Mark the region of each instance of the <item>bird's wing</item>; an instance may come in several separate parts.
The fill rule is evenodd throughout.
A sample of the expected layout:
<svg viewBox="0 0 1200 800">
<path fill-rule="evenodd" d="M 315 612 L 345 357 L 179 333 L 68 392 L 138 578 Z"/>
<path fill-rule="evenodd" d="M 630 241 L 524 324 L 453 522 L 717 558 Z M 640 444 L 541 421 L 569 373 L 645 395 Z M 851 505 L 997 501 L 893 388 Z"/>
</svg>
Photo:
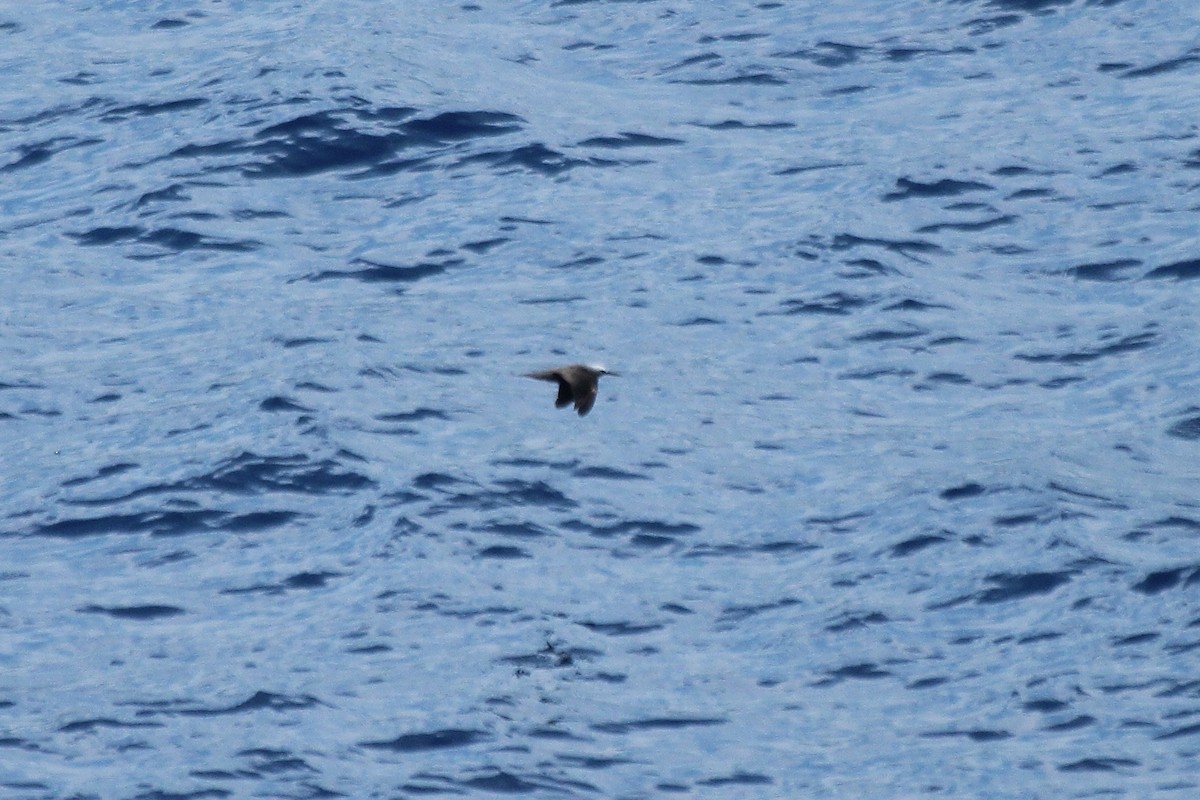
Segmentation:
<svg viewBox="0 0 1200 800">
<path fill-rule="evenodd" d="M 555 403 L 556 408 L 561 408 L 572 402 L 573 398 L 573 392 L 570 383 L 558 376 L 558 391 Z"/>
<path fill-rule="evenodd" d="M 596 399 L 597 393 L 597 387 L 593 383 L 590 388 L 575 398 L 575 408 L 580 416 L 586 415 L 592 408 Z"/>
</svg>

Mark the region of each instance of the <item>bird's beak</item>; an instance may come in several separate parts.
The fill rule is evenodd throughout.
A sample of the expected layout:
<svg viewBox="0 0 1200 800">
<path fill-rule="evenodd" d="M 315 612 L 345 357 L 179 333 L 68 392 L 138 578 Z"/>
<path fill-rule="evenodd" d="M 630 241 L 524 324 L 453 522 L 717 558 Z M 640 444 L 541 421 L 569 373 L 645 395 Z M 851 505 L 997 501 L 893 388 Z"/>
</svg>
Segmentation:
<svg viewBox="0 0 1200 800">
<path fill-rule="evenodd" d="M 604 376 L 613 376 L 618 377 L 622 376 L 618 373 L 613 371 L 606 371 Z"/>
</svg>

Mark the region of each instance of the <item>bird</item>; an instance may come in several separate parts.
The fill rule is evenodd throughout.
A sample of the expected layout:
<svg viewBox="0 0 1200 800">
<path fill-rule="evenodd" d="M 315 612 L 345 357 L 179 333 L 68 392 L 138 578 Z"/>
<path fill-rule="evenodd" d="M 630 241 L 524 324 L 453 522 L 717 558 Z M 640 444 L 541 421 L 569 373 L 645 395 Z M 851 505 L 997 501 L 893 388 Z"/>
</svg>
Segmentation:
<svg viewBox="0 0 1200 800">
<path fill-rule="evenodd" d="M 558 391 L 555 402 L 556 408 L 561 408 L 573 402 L 577 413 L 581 416 L 586 415 L 592 408 L 596 398 L 599 378 L 603 375 L 616 375 L 618 374 L 598 365 L 571 364 L 551 369 L 523 374 L 523 376 L 540 380 L 558 382 Z"/>
</svg>

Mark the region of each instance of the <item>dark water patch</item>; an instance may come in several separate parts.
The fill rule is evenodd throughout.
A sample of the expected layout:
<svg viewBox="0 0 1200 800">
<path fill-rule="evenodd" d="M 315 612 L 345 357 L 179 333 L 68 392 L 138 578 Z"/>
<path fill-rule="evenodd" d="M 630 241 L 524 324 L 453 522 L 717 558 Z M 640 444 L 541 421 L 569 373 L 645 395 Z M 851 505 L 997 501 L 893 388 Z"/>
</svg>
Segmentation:
<svg viewBox="0 0 1200 800">
<path fill-rule="evenodd" d="M 329 110 L 310 113 L 261 128 L 250 142 L 234 140 L 204 145 L 186 145 L 171 152 L 168 157 L 189 159 L 218 156 L 250 156 L 238 167 L 246 177 L 265 179 L 299 177 L 334 171 L 360 170 L 354 177 L 371 177 L 419 167 L 437 151 L 475 139 L 502 135 L 520 130 L 520 118 L 499 112 L 447 112 L 430 118 L 407 119 L 415 110 L 407 107 L 386 107 L 378 109 Z M 414 156 L 396 160 L 397 153 L 414 148 L 424 151 Z M 359 130 L 358 125 L 366 126 L 369 130 Z"/>
<path fill-rule="evenodd" d="M 1183 280 L 1191 280 L 1200 278 L 1200 259 L 1193 259 L 1173 263 L 1158 267 L 1147 273 L 1144 277 L 1150 279 L 1159 279 L 1172 278 L 1178 281 Z"/>
<path fill-rule="evenodd" d="M 674 538 L 691 535 L 700 531 L 700 527 L 689 523 L 673 523 L 651 520 L 637 520 L 617 522 L 610 525 L 604 525 L 573 519 L 562 523 L 563 528 L 583 531 L 601 538 L 609 538 L 628 534 L 658 536 Z"/>
<path fill-rule="evenodd" d="M 101 246 L 128 241 L 137 240 L 146 230 L 140 226 L 102 226 L 81 233 L 67 234 L 84 246 Z"/>
<path fill-rule="evenodd" d="M 1111 282 L 1121 280 L 1125 277 L 1122 273 L 1127 270 L 1142 266 L 1143 262 L 1137 259 L 1120 259 L 1106 262 L 1089 263 L 1069 268 L 1064 272 L 1079 280 Z"/>
<path fill-rule="evenodd" d="M 832 516 L 809 517 L 804 522 L 809 525 L 822 527 L 833 533 L 848 533 L 855 530 L 853 523 L 867 519 L 871 514 L 864 512 L 853 512 L 847 514 Z"/>
<path fill-rule="evenodd" d="M 1096 177 L 1101 178 L 1116 176 L 1138 172 L 1138 167 L 1134 164 L 1125 162 L 1105 169 Z"/>
<path fill-rule="evenodd" d="M 497 136 L 518 132 L 525 121 L 518 116 L 502 112 L 488 111 L 456 111 L 442 113 L 432 117 L 412 120 L 404 124 L 403 131 L 416 140 L 428 144 L 443 144 Z"/>
<path fill-rule="evenodd" d="M 648 163 L 644 161 L 620 161 L 596 158 L 572 158 L 541 143 L 534 143 L 505 150 L 491 150 L 464 157 L 455 166 L 461 166 L 482 163 L 501 170 L 523 170 L 551 177 L 555 177 L 570 170 L 581 167 L 604 167 L 627 166 Z"/>
<path fill-rule="evenodd" d="M 549 461 L 541 459 L 520 457 L 514 458 L 497 459 L 491 462 L 496 465 L 507 466 L 521 468 L 564 470 L 575 468 L 579 462 L 575 460 L 561 461 Z"/>
<path fill-rule="evenodd" d="M 532 558 L 532 555 L 524 549 L 516 546 L 508 545 L 493 545 L 480 549 L 476 554 L 478 558 L 487 559 L 510 560 Z"/>
<path fill-rule="evenodd" d="M 985 743 L 1011 738 L 1012 734 L 1004 730 L 978 729 L 966 730 L 951 729 L 939 731 L 932 731 L 919 734 L 922 738 L 966 738 L 974 742 Z"/>
<path fill-rule="evenodd" d="M 682 80 L 673 80 L 672 83 L 676 83 L 699 86 L 783 86 L 788 82 L 783 78 L 769 72 L 759 71 L 752 72 L 741 72 L 732 76 L 716 78 L 698 78 Z"/>
<path fill-rule="evenodd" d="M 1091 492 L 1087 492 L 1069 487 L 1058 481 L 1051 481 L 1046 484 L 1048 489 L 1059 494 L 1064 495 L 1074 499 L 1088 501 L 1093 505 L 1114 510 L 1129 510 L 1127 505 L 1108 497 Z"/>
<path fill-rule="evenodd" d="M 413 486 L 419 489 L 443 491 L 448 491 L 450 487 L 461 484 L 462 480 L 446 474 L 430 472 L 417 475 L 412 482 Z"/>
<path fill-rule="evenodd" d="M 242 208 L 233 210 L 231 213 L 232 218 L 239 221 L 251 221 L 263 219 L 290 219 L 292 215 L 282 210 Z"/>
<path fill-rule="evenodd" d="M 843 233 L 835 235 L 830 246 L 832 250 L 837 251 L 856 249 L 862 247 L 878 247 L 898 254 L 915 261 L 921 261 L 913 254 L 935 254 L 944 252 L 942 248 L 934 243 L 922 240 L 894 240 L 861 236 Z"/>
<path fill-rule="evenodd" d="M 542 305 L 571 304 L 588 299 L 582 295 L 563 295 L 559 296 L 532 298 L 518 301 L 519 304 L 526 305 Z"/>
<path fill-rule="evenodd" d="M 267 398 L 260 402 L 259 406 L 259 410 L 266 412 L 311 412 L 311 409 L 303 406 L 293 400 L 279 395 L 275 395 Z"/>
<path fill-rule="evenodd" d="M 403 753 L 463 747 L 491 739 L 486 732 L 478 730 L 452 728 L 416 733 L 402 734 L 391 740 L 383 741 L 371 741 L 359 742 L 360 746 L 372 749 L 380 749 Z"/>
<path fill-rule="evenodd" d="M 1138 645 L 1154 641 L 1160 638 L 1160 634 L 1151 632 L 1113 638 L 1110 643 L 1114 647 L 1124 647 Z"/>
<path fill-rule="evenodd" d="M 1057 6 L 1072 5 L 1076 0 L 987 0 L 987 6 L 1010 11 L 1038 12 L 1047 10 Z"/>
<path fill-rule="evenodd" d="M 331 578 L 342 577 L 343 573 L 329 572 L 301 572 L 272 583 L 261 583 L 241 587 L 222 589 L 219 594 L 230 596 L 245 595 L 257 595 L 280 596 L 291 590 L 303 590 L 324 588 Z"/>
<path fill-rule="evenodd" d="M 971 379 L 961 373 L 949 372 L 935 372 L 926 376 L 923 382 L 913 387 L 919 390 L 930 389 L 937 385 L 950 385 L 961 386 L 973 384 Z"/>
<path fill-rule="evenodd" d="M 943 179 L 930 183 L 924 183 L 906 178 L 899 178 L 896 183 L 896 190 L 882 196 L 883 202 L 891 202 L 915 198 L 955 196 L 969 192 L 992 190 L 993 186 L 980 182 Z"/>
<path fill-rule="evenodd" d="M 927 330 L 913 326 L 903 330 L 887 329 L 878 329 L 869 331 L 849 337 L 849 341 L 869 343 L 882 343 L 905 340 L 929 334 Z"/>
<path fill-rule="evenodd" d="M 1063 701 L 1051 699 L 1041 699 L 1039 700 L 1027 701 L 1021 705 L 1025 710 L 1043 713 L 1052 713 L 1066 710 L 1070 705 Z"/>
<path fill-rule="evenodd" d="M 1053 378 L 1036 384 L 1041 388 L 1052 390 L 1061 388 L 1085 381 L 1084 376 L 1071 375 Z"/>
<path fill-rule="evenodd" d="M 657 631 L 664 629 L 664 625 L 660 623 L 638 623 L 626 621 L 605 622 L 579 621 L 581 626 L 591 631 L 613 637 L 634 636 Z"/>
<path fill-rule="evenodd" d="M 622 757 L 578 755 L 576 754 L 560 753 L 555 755 L 555 759 L 564 764 L 584 769 L 605 769 L 626 764 L 638 763 L 633 760 Z"/>
<path fill-rule="evenodd" d="M 483 254 L 512 240 L 507 237 L 497 237 L 492 239 L 481 240 L 465 243 L 460 246 L 464 249 L 477 254 Z"/>
<path fill-rule="evenodd" d="M 156 22 L 151 27 L 152 30 L 175 30 L 189 25 L 190 23 L 186 20 L 175 18 L 163 18 Z"/>
<path fill-rule="evenodd" d="M 1079 715 L 1067 720 L 1061 722 L 1046 725 L 1043 729 L 1050 732 L 1060 733 L 1080 730 L 1090 726 L 1096 724 L 1097 719 L 1089 715 Z"/>
<path fill-rule="evenodd" d="M 594 137 L 580 141 L 579 146 L 612 149 L 620 149 L 632 147 L 661 146 L 670 146 L 686 144 L 684 140 L 666 137 L 660 137 L 632 132 L 622 132 L 617 136 Z"/>
<path fill-rule="evenodd" d="M 504 498 L 505 504 L 528 505 L 541 506 L 559 510 L 563 510 L 576 507 L 578 504 L 556 489 L 543 481 L 527 481 L 510 479 L 500 481 L 496 484 L 500 489 L 495 496 Z"/>
<path fill-rule="evenodd" d="M 1156 522 L 1151 523 L 1152 527 L 1175 529 L 1191 532 L 1200 532 L 1200 521 L 1184 517 L 1173 516 L 1154 521 Z"/>
<path fill-rule="evenodd" d="M 1158 338 L 1158 334 L 1149 331 L 1122 337 L 1114 342 L 1100 346 L 1060 353 L 1038 353 L 1034 354 L 1020 353 L 1013 355 L 1017 359 L 1033 363 L 1055 363 L 1075 365 L 1086 363 L 1110 356 L 1141 350 L 1152 346 Z"/>
<path fill-rule="evenodd" d="M 712 325 L 722 325 L 725 321 L 707 317 L 693 317 L 675 324 L 679 327 L 688 327 Z"/>
<path fill-rule="evenodd" d="M 438 410 L 424 407 L 417 407 L 413 411 L 405 412 L 400 412 L 376 415 L 375 419 L 382 422 L 414 422 L 427 419 L 450 420 L 449 416 L 443 412 Z"/>
<path fill-rule="evenodd" d="M 948 537 L 941 535 L 920 535 L 905 540 L 894 545 L 890 549 L 890 554 L 894 557 L 905 557 L 918 552 L 932 546 L 948 541 Z"/>
<path fill-rule="evenodd" d="M 113 606 L 102 606 L 90 604 L 79 609 L 79 613 L 93 613 L 104 614 L 119 619 L 138 621 L 151 620 L 180 615 L 186 613 L 183 608 L 167 605 Z"/>
<path fill-rule="evenodd" d="M 319 112 L 306 115 L 262 129 L 257 134 L 258 144 L 252 148 L 261 161 L 244 165 L 242 171 L 249 177 L 264 178 L 297 177 L 376 164 L 385 161 L 408 143 L 401 132 L 368 133 L 353 129 L 334 112 Z"/>
<path fill-rule="evenodd" d="M 1154 737 L 1154 739 L 1159 741 L 1200 735 L 1200 723 L 1197 723 L 1177 728 Z"/>
<path fill-rule="evenodd" d="M 992 523 L 999 527 L 1018 527 L 1035 523 L 1039 521 L 1039 514 L 1026 512 L 999 516 L 992 519 Z"/>
<path fill-rule="evenodd" d="M 140 226 L 102 226 L 84 232 L 67 234 L 82 246 L 102 246 L 125 243 L 151 246 L 172 253 L 180 253 L 192 250 L 228 252 L 250 252 L 260 248 L 262 243 L 255 240 L 233 240 L 214 237 L 192 231 L 170 227 L 150 230 Z M 137 258 L 149 259 L 166 254 L 138 253 Z"/>
<path fill-rule="evenodd" d="M 1115 758 L 1088 758 L 1059 765 L 1058 769 L 1063 772 L 1113 772 L 1119 769 L 1139 766 L 1141 762 L 1133 759 Z"/>
<path fill-rule="evenodd" d="M 951 310 L 953 306 L 937 303 L 929 303 L 909 298 L 903 300 L 883 307 L 881 310 L 886 311 L 917 312 L 923 312 L 938 309 Z"/>
<path fill-rule="evenodd" d="M 99 468 L 93 475 L 65 480 L 60 485 L 65 488 L 69 488 L 88 484 L 92 482 L 124 473 L 139 466 L 139 464 L 131 462 L 119 462 Z"/>
<path fill-rule="evenodd" d="M 487 792 L 509 794 L 529 794 L 548 787 L 539 783 L 527 780 L 507 771 L 491 768 L 487 774 L 461 781 L 461 785 L 468 788 Z"/>
<path fill-rule="evenodd" d="M 875 680 L 891 676 L 891 672 L 879 669 L 874 663 L 858 663 L 825 672 L 825 677 L 812 684 L 816 687 L 826 687 L 838 684 L 848 680 Z"/>
<path fill-rule="evenodd" d="M 1124 79 L 1150 77 L 1180 70 L 1192 64 L 1200 62 L 1200 55 L 1189 54 L 1184 56 L 1170 59 L 1147 66 L 1131 69 L 1118 76 Z"/>
<path fill-rule="evenodd" d="M 525 654 L 514 656 L 508 656 L 498 659 L 499 663 L 511 664 L 524 668 L 537 668 L 546 669 L 567 667 L 576 665 L 579 661 L 592 661 L 602 656 L 602 652 L 591 648 L 565 648 L 547 640 L 544 647 L 534 653 Z"/>
<path fill-rule="evenodd" d="M 1007 195 L 1005 199 L 1010 200 L 1022 200 L 1053 197 L 1057 194 L 1053 189 L 1047 188 L 1024 188 Z"/>
<path fill-rule="evenodd" d="M 310 695 L 291 696 L 264 691 L 257 691 L 245 701 L 229 706 L 205 707 L 201 706 L 155 709 L 147 709 L 140 713 L 146 715 L 153 715 L 210 717 L 249 713 L 266 710 L 280 712 L 296 710 L 302 710 L 325 705 Z"/>
<path fill-rule="evenodd" d="M 676 730 L 694 727 L 706 727 L 725 724 L 729 721 L 721 717 L 657 717 L 619 722 L 597 723 L 590 725 L 591 729 L 604 733 L 617 734 L 623 734 L 641 731 L 668 730 Z"/>
<path fill-rule="evenodd" d="M 581 478 L 628 481 L 633 480 L 648 480 L 650 476 L 640 473 L 636 473 L 609 467 L 585 467 L 574 470 L 574 475 Z"/>
<path fill-rule="evenodd" d="M 260 531 L 283 526 L 291 523 L 305 516 L 297 512 L 277 510 L 275 511 L 262 511 L 231 515 L 212 526 L 214 530 L 221 530 L 229 532 L 245 532 Z"/>
<path fill-rule="evenodd" d="M 165 113 L 176 113 L 204 106 L 209 102 L 207 98 L 195 97 L 154 103 L 137 103 L 112 108 L 106 111 L 101 115 L 100 120 L 107 123 L 124 121 L 130 118 L 152 116 Z"/>
<path fill-rule="evenodd" d="M 944 685 L 950 681 L 949 677 L 940 676 L 934 677 L 924 678 L 913 681 L 905 686 L 906 689 L 915 690 L 933 688 Z"/>
<path fill-rule="evenodd" d="M 866 84 L 854 84 L 826 90 L 821 92 L 822 96 L 829 97 L 836 97 L 850 95 L 870 91 L 875 86 Z"/>
<path fill-rule="evenodd" d="M 288 750 L 268 748 L 251 748 L 235 753 L 238 758 L 249 760 L 251 767 L 255 773 L 266 775 L 273 775 L 300 772 L 310 773 L 317 771 L 303 759 Z"/>
<path fill-rule="evenodd" d="M 15 171 L 35 166 L 46 162 L 57 155 L 77 148 L 90 146 L 104 143 L 103 139 L 90 137 L 60 136 L 34 143 L 19 146 L 15 149 L 20 155 L 14 160 L 0 167 L 0 173 Z"/>
<path fill-rule="evenodd" d="M 338 463 L 330 459 L 313 462 L 305 455 L 265 456 L 246 451 L 223 461 L 210 473 L 183 481 L 182 487 L 191 490 L 212 490 L 243 494 L 252 494 L 276 492 L 292 492 L 308 494 L 346 493 L 376 486 L 374 481 L 359 473 L 342 469 Z"/>
<path fill-rule="evenodd" d="M 331 578 L 342 577 L 344 573 L 330 572 L 302 572 L 287 577 L 283 582 L 284 587 L 291 589 L 306 589 L 325 588 Z"/>
<path fill-rule="evenodd" d="M 453 258 L 438 262 L 423 262 L 408 266 L 390 265 L 359 258 L 350 263 L 361 268 L 349 270 L 327 270 L 308 277 L 312 282 L 336 279 L 350 279 L 368 283 L 409 283 L 442 274 L 451 268 L 456 267 L 464 263 L 463 259 Z"/>
<path fill-rule="evenodd" d="M 710 51 L 696 55 L 688 57 L 665 68 L 662 72 L 669 72 L 685 67 L 694 66 L 698 64 L 714 64 L 723 61 L 722 57 L 715 52 Z"/>
<path fill-rule="evenodd" d="M 801 605 L 799 600 L 790 597 L 786 597 L 779 600 L 767 603 L 743 605 L 730 605 L 723 608 L 718 619 L 718 623 L 738 622 L 761 614 Z"/>
<path fill-rule="evenodd" d="M 773 57 L 804 60 L 819 66 L 829 68 L 838 68 L 857 62 L 863 54 L 869 53 L 872 48 L 825 40 L 817 43 L 811 47 L 775 53 Z"/>
<path fill-rule="evenodd" d="M 159 190 L 149 191 L 142 194 L 131 205 L 132 209 L 137 210 L 153 203 L 168 202 L 185 202 L 192 198 L 187 194 L 183 185 L 177 182 Z"/>
<path fill-rule="evenodd" d="M 158 536 L 169 535 L 174 536 L 209 530 L 228 519 L 228 515 L 222 512 L 207 510 L 186 511 L 151 511 L 138 513 L 105 515 L 96 517 L 63 519 L 36 527 L 31 531 L 32 535 L 60 538 L 76 538 L 112 534 L 133 534 L 146 533 Z"/>
<path fill-rule="evenodd" d="M 985 488 L 980 484 L 973 482 L 969 482 L 964 484 L 946 489 L 939 493 L 939 497 L 945 500 L 953 501 L 980 496 L 985 492 Z"/>
<path fill-rule="evenodd" d="M 425 516 L 435 516 L 459 508 L 487 511 L 516 506 L 537 506 L 558 510 L 566 510 L 576 507 L 577 503 L 545 482 L 509 479 L 496 482 L 493 488 L 447 493 L 442 501 L 432 506 L 425 512 Z"/>
<path fill-rule="evenodd" d="M 527 538 L 541 538 L 551 534 L 548 530 L 532 522 L 514 522 L 510 523 L 490 522 L 479 529 L 485 532 L 508 537 Z"/>
<path fill-rule="evenodd" d="M 982 604 L 1002 603 L 1050 593 L 1070 581 L 1070 572 L 1036 572 L 1034 573 L 1010 573 L 990 575 L 985 579 L 995 587 L 979 592 L 976 596 L 976 602 Z"/>
<path fill-rule="evenodd" d="M 822 163 L 807 164 L 784 168 L 776 171 L 771 174 L 781 176 L 787 176 L 829 169 L 838 169 L 859 166 L 862 164 L 858 162 L 820 162 Z"/>
<path fill-rule="evenodd" d="M 751 773 L 738 771 L 726 776 L 709 778 L 697 780 L 695 785 L 712 787 L 733 786 L 741 785 L 746 786 L 771 785 L 775 782 L 773 778 L 759 773 Z"/>
<path fill-rule="evenodd" d="M 890 61 L 903 63 L 927 56 L 954 55 L 970 55 L 976 53 L 974 49 L 966 47 L 958 47 L 942 50 L 931 48 L 907 47 L 897 47 L 884 50 L 884 56 Z"/>
<path fill-rule="evenodd" d="M 792 540 L 776 540 L 755 545 L 748 549 L 752 552 L 773 555 L 784 555 L 808 552 L 819 549 L 818 545 L 807 542 Z"/>
<path fill-rule="evenodd" d="M 843 614 L 835 621 L 825 626 L 826 631 L 832 633 L 839 633 L 851 630 L 861 630 L 873 625 L 881 624 L 890 621 L 886 615 L 880 612 L 871 612 L 864 614 Z"/>
<path fill-rule="evenodd" d="M 944 230 L 961 231 L 981 231 L 996 227 L 1010 224 L 1019 219 L 1014 215 L 1001 215 L 990 219 L 968 222 L 960 222 L 938 223 L 922 226 L 916 229 L 915 233 L 937 233 Z"/>
<path fill-rule="evenodd" d="M 1135 591 L 1149 595 L 1155 594 L 1184 585 L 1189 585 L 1200 582 L 1200 564 L 1184 567 L 1157 571 L 1147 574 L 1145 578 L 1132 586 Z"/>
<path fill-rule="evenodd" d="M 163 727 L 162 723 L 143 721 L 130 722 L 111 718 L 91 718 L 66 723 L 58 728 L 59 733 L 75 733 L 79 732 L 88 733 L 98 729 L 124 729 L 157 728 Z"/>
<path fill-rule="evenodd" d="M 275 339 L 276 342 L 286 349 L 293 349 L 315 345 L 328 344 L 333 342 L 333 339 L 326 337 L 319 337 L 309 336 L 284 339 Z M 298 384 L 296 388 L 312 388 L 324 391 L 332 391 L 325 387 L 311 383 L 306 383 L 302 384 Z"/>
<path fill-rule="evenodd" d="M 677 543 L 677 540 L 672 537 L 646 534 L 637 534 L 629 538 L 628 542 L 632 546 L 645 549 L 655 549 L 669 546 Z"/>
<path fill-rule="evenodd" d="M 790 299 L 780 302 L 783 308 L 780 313 L 787 315 L 805 314 L 846 315 L 854 310 L 868 305 L 870 301 L 861 296 L 837 292 L 833 292 L 814 299 Z"/>
<path fill-rule="evenodd" d="M 733 119 L 728 119 L 717 123 L 692 123 L 698 126 L 714 130 L 787 130 L 795 128 L 795 124 L 790 122 L 775 122 L 749 123 Z"/>
</svg>

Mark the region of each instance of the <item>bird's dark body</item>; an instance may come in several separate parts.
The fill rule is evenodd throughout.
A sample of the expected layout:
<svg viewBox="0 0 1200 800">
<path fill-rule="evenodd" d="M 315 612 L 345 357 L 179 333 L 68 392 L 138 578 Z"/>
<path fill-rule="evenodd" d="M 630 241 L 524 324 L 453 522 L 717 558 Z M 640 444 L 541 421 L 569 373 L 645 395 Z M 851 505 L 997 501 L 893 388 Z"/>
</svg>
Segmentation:
<svg viewBox="0 0 1200 800">
<path fill-rule="evenodd" d="M 524 376 L 540 380 L 556 382 L 559 387 L 555 402 L 556 408 L 561 408 L 573 403 L 577 412 L 581 416 L 586 415 L 593 407 L 597 394 L 599 376 L 607 374 L 614 374 L 602 368 L 578 364 L 574 364 L 543 371 L 527 373 Z"/>
</svg>

